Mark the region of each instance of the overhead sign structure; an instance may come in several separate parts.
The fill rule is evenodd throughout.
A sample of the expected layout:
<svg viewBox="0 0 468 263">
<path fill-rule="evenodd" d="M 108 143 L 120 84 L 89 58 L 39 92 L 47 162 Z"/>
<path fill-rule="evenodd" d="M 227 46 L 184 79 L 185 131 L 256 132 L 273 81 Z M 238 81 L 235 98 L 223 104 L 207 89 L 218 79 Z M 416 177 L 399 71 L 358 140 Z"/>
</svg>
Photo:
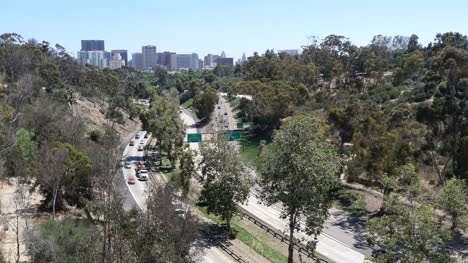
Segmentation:
<svg viewBox="0 0 468 263">
<path fill-rule="evenodd" d="M 193 134 L 187 134 L 187 141 L 190 142 L 198 142 L 202 141 L 202 134 L 200 133 L 197 133 Z"/>
</svg>

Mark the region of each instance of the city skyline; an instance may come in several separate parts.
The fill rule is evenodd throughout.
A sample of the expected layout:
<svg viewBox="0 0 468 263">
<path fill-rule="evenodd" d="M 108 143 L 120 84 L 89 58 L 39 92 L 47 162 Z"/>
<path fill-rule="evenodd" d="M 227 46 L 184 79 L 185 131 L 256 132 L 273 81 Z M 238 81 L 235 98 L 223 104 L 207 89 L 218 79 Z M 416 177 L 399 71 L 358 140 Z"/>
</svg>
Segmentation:
<svg viewBox="0 0 468 263">
<path fill-rule="evenodd" d="M 315 1 L 246 1 L 226 2 L 221 5 L 216 1 L 195 2 L 191 1 L 166 2 L 137 0 L 129 4 L 118 4 L 114 1 L 93 1 L 83 0 L 78 4 L 55 1 L 38 2 L 29 0 L 27 4 L 11 1 L 2 4 L 2 15 L 0 19 L 0 31 L 20 33 L 25 39 L 33 37 L 41 41 L 46 40 L 53 45 L 57 43 L 63 46 L 75 57 L 80 48 L 80 39 L 102 39 L 106 41 L 106 50 L 127 49 L 129 54 L 139 52 L 142 45 L 156 45 L 159 50 L 167 50 L 182 54 L 194 53 L 203 54 L 220 54 L 223 50 L 236 61 L 244 51 L 248 57 L 255 51 L 262 53 L 267 49 L 296 49 L 309 43 L 308 36 L 314 35 L 322 38 L 331 34 L 344 35 L 357 45 L 367 45 L 375 34 L 408 36 L 415 33 L 420 37 L 420 43 L 425 44 L 432 41 L 437 33 L 455 31 L 467 34 L 468 22 L 465 18 L 465 12 L 468 8 L 468 3 L 461 1 L 447 1 L 442 5 L 435 1 L 407 1 L 397 0 L 383 5 L 370 1 L 336 1 L 328 3 Z"/>
</svg>

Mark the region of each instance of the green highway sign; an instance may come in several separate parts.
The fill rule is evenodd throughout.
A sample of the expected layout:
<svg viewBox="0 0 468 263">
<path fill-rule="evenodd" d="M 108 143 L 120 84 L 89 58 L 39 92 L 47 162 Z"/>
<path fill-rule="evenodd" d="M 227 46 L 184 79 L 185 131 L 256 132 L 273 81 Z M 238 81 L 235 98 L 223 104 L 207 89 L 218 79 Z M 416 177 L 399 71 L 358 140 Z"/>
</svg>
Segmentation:
<svg viewBox="0 0 468 263">
<path fill-rule="evenodd" d="M 239 129 L 243 129 L 244 126 L 242 122 L 238 122 L 237 124 L 237 128 Z"/>
<path fill-rule="evenodd" d="M 202 141 L 202 134 L 200 133 L 197 133 L 193 134 L 187 134 L 187 141 L 190 142 L 198 142 Z"/>
<path fill-rule="evenodd" d="M 224 132 L 224 136 L 225 135 L 227 136 L 229 141 L 240 140 L 241 136 L 240 132 Z"/>
</svg>

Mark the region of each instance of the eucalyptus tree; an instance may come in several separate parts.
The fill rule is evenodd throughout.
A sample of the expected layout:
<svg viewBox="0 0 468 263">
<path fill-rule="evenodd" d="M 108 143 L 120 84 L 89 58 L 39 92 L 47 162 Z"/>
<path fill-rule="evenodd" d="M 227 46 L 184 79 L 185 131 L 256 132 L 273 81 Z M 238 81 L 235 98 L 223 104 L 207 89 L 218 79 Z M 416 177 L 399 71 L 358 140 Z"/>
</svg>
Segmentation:
<svg viewBox="0 0 468 263">
<path fill-rule="evenodd" d="M 293 262 L 294 240 L 294 232 L 302 230 L 308 235 L 314 236 L 314 241 L 309 242 L 308 246 L 314 250 L 316 243 L 316 237 L 320 234 L 323 224 L 329 215 L 328 210 L 331 205 L 331 192 L 339 184 L 339 176 L 342 166 L 342 161 L 335 148 L 325 141 L 322 133 L 320 120 L 315 117 L 307 116 L 297 116 L 289 120 L 278 130 L 274 133 L 272 143 L 263 148 L 258 160 L 259 181 L 261 188 L 261 198 L 269 205 L 282 202 L 281 216 L 289 219 L 289 239 L 288 262 Z M 301 219 L 305 219 L 305 225 L 300 225 Z"/>
<path fill-rule="evenodd" d="M 208 212 L 216 215 L 220 215 L 222 219 L 226 221 L 227 228 L 230 230 L 231 219 L 236 213 L 238 209 L 237 203 L 242 203 L 246 201 L 248 197 L 250 189 L 253 183 L 238 151 L 234 145 L 228 142 L 226 136 L 220 134 L 210 141 L 202 146 L 201 151 L 203 158 L 201 162 L 202 173 L 205 179 L 201 195 L 201 200 L 205 201 L 208 205 Z"/>
</svg>

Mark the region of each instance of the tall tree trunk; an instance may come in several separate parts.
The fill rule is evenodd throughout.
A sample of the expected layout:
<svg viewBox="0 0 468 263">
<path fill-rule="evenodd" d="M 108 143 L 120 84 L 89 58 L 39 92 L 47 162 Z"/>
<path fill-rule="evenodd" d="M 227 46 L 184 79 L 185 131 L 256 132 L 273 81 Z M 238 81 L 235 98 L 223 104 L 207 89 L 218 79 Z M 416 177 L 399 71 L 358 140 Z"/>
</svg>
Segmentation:
<svg viewBox="0 0 468 263">
<path fill-rule="evenodd" d="M 289 215 L 290 219 L 289 225 L 290 231 L 289 236 L 288 255 L 288 263 L 293 263 L 294 244 L 294 231 L 296 223 L 296 213 L 294 212 Z"/>
<path fill-rule="evenodd" d="M 159 152 L 160 166 L 162 166 L 162 146 L 160 140 L 158 140 Z"/>
<path fill-rule="evenodd" d="M 55 220 L 56 216 L 56 202 L 58 191 L 58 187 L 57 187 L 54 189 L 52 205 L 53 206 L 52 208 L 53 216 L 53 220 Z"/>
<path fill-rule="evenodd" d="M 17 214 L 16 217 L 16 242 L 17 246 L 16 248 L 17 252 L 17 256 L 16 263 L 20 262 L 20 227 L 19 218 L 19 214 Z"/>
</svg>

